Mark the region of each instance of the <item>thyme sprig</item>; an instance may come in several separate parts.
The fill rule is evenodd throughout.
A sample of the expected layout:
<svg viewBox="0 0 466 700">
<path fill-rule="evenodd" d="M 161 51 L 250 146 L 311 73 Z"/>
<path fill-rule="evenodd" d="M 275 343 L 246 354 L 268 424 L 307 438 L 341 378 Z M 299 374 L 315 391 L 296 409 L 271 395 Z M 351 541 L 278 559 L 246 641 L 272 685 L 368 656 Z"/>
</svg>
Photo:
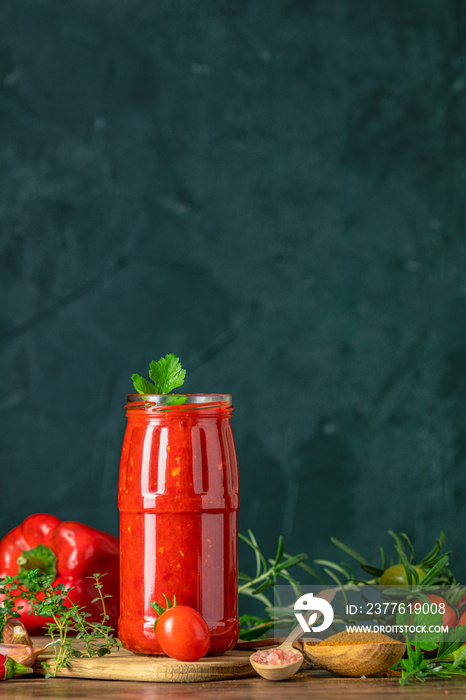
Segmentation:
<svg viewBox="0 0 466 700">
<path fill-rule="evenodd" d="M 73 587 L 68 588 L 63 584 L 53 585 L 54 577 L 41 574 L 38 568 L 28 572 L 26 578 L 19 584 L 15 576 L 7 576 L 0 580 L 0 593 L 5 596 L 0 612 L 3 616 L 7 612 L 18 617 L 18 611 L 15 606 L 17 601 L 26 600 L 31 606 L 30 615 L 52 619 L 46 625 L 46 632 L 51 638 L 54 655 L 52 664 L 49 660 L 42 662 L 47 677 L 56 677 L 62 668 L 69 666 L 72 658 L 81 657 L 102 656 L 110 653 L 112 648 L 119 646 L 119 642 L 114 636 L 114 630 L 108 623 L 109 618 L 104 601 L 111 596 L 103 593 L 101 579 L 105 574 L 97 573 L 87 578 L 93 579 L 97 594 L 92 603 L 101 601 L 102 609 L 99 622 L 90 621 L 91 616 L 84 606 L 72 601 L 69 594 Z M 40 590 L 41 596 L 36 596 Z"/>
</svg>

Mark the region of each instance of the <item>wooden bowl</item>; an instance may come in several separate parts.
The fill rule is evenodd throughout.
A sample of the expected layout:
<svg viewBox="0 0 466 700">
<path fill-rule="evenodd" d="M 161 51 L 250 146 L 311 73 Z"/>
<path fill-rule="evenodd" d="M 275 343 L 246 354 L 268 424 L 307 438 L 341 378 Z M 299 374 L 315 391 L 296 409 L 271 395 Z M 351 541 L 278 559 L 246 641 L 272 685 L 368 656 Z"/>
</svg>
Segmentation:
<svg viewBox="0 0 466 700">
<path fill-rule="evenodd" d="M 335 645 L 334 646 L 309 643 L 304 642 L 303 647 L 306 658 L 316 665 L 330 672 L 341 676 L 358 677 L 372 675 L 385 671 L 401 659 L 406 649 L 406 643 L 395 641 L 391 642 Z"/>
</svg>

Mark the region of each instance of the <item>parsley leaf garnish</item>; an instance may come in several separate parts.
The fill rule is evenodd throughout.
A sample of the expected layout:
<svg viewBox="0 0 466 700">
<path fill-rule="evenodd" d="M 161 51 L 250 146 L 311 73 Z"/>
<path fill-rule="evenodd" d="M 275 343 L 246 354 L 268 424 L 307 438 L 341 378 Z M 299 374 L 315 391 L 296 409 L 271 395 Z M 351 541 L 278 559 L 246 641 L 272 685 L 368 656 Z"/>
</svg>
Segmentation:
<svg viewBox="0 0 466 700">
<path fill-rule="evenodd" d="M 164 357 L 160 358 L 157 362 L 153 360 L 150 365 L 149 370 L 149 377 L 152 382 L 137 374 L 132 375 L 134 387 L 138 393 L 143 395 L 152 394 L 166 394 L 179 387 L 184 383 L 186 372 L 182 367 L 178 358 L 173 354 L 168 354 Z M 186 397 L 179 397 L 185 399 Z"/>
<path fill-rule="evenodd" d="M 156 393 L 163 394 L 169 393 L 175 388 L 182 386 L 187 371 L 182 368 L 178 358 L 172 354 L 167 354 L 165 358 L 161 358 L 158 362 L 152 361 L 150 365 L 149 376 L 154 383 L 157 389 Z"/>
<path fill-rule="evenodd" d="M 154 394 L 158 393 L 155 388 L 153 384 L 141 376 L 137 374 L 133 374 L 132 377 L 133 383 L 136 390 L 140 395 Z"/>
</svg>

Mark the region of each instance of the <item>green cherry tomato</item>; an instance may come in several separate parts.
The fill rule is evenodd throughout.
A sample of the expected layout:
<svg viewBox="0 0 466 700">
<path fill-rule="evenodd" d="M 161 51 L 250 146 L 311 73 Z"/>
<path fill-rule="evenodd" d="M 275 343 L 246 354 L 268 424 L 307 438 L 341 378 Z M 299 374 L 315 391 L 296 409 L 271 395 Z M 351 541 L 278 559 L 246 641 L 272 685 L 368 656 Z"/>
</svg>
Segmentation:
<svg viewBox="0 0 466 700">
<path fill-rule="evenodd" d="M 205 656 L 210 647 L 211 637 L 210 631 L 203 617 L 194 609 L 188 606 L 177 605 L 170 608 L 161 614 L 156 623 L 156 633 L 157 639 L 164 653 L 171 657 L 181 661 L 195 661 Z"/>
<path fill-rule="evenodd" d="M 396 565 L 392 566 L 385 570 L 380 579 L 380 585 L 384 586 L 387 585 L 408 585 L 407 575 L 404 567 L 401 563 Z M 423 578 L 426 572 L 418 566 L 413 566 L 413 569 L 419 574 L 419 581 Z"/>
</svg>

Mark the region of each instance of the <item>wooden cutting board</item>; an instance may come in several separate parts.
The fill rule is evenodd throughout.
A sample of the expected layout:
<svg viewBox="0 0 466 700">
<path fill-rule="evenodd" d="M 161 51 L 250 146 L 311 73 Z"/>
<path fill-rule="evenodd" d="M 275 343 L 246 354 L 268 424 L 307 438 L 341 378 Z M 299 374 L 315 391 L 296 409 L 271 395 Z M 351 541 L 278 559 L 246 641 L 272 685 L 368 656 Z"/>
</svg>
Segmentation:
<svg viewBox="0 0 466 700">
<path fill-rule="evenodd" d="M 73 659 L 69 668 L 63 668 L 57 677 L 85 678 L 89 679 L 161 682 L 177 683 L 182 682 L 200 682 L 229 679 L 236 679 L 250 677 L 256 675 L 248 660 L 252 651 L 231 651 L 217 657 L 206 657 L 195 662 L 182 662 L 166 657 L 138 656 L 121 647 L 119 650 L 113 650 L 109 656 Z M 41 666 L 41 661 L 50 659 L 50 665 L 53 670 L 53 656 L 45 654 L 37 660 L 34 666 L 34 672 L 40 675 L 45 675 L 45 669 Z M 44 638 L 37 638 L 33 640 L 35 647 L 43 646 Z"/>
</svg>

